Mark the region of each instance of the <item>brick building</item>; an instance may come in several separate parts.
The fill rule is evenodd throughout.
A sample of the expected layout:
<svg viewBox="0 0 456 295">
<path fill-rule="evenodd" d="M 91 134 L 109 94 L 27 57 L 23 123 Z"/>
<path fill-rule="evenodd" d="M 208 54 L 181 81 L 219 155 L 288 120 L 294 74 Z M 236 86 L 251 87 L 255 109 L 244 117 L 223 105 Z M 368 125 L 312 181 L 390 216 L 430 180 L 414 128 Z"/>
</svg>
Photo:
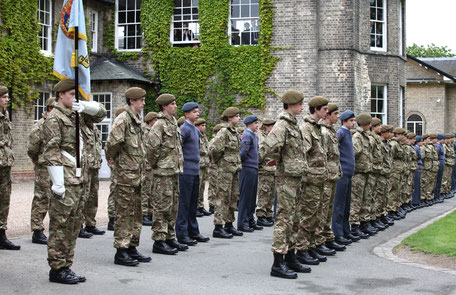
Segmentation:
<svg viewBox="0 0 456 295">
<path fill-rule="evenodd" d="M 322 95 L 339 104 L 342 110 L 351 109 L 357 113 L 368 112 L 382 119 L 384 123 L 402 126 L 406 82 L 405 75 L 406 56 L 405 51 L 405 0 L 334 0 L 328 1 L 294 0 L 272 0 L 274 12 L 272 46 L 276 48 L 272 53 L 280 59 L 267 82 L 267 87 L 280 94 L 291 88 L 304 92 L 306 104 L 313 96 Z M 111 58 L 108 43 L 112 43 L 117 52 L 140 52 L 143 45 L 140 17 L 141 0 L 83 0 L 88 22 L 87 32 L 91 41 L 92 83 L 92 93 L 95 100 L 105 103 L 111 115 L 99 126 L 106 138 L 111 125 L 113 109 L 124 104 L 123 94 L 128 87 L 135 86 L 156 89 L 154 82 L 147 79 L 154 71 L 151 65 L 140 58 L 120 61 Z M 230 24 L 227 30 L 231 46 L 256 46 L 261 29 L 258 25 L 259 0 L 231 0 L 230 5 Z M 15 111 L 13 117 L 16 163 L 13 172 L 32 172 L 32 165 L 26 155 L 28 131 L 41 114 L 45 100 L 51 95 L 52 85 L 36 85 L 40 90 L 40 98 L 33 112 Z M 192 46 L 199 41 L 198 0 L 169 0 L 175 2 L 175 14 L 170 29 L 170 46 Z M 52 55 L 55 43 L 56 29 L 63 0 L 37 0 L 39 4 L 38 14 L 42 31 L 39 36 L 43 54 Z M 250 110 L 262 117 L 276 117 L 282 106 L 278 97 L 267 93 L 265 110 Z M 114 30 L 114 41 L 108 40 L 107 30 Z M 17 119 L 25 123 L 14 124 Z M 114 21 L 113 28 L 108 25 Z"/>
</svg>

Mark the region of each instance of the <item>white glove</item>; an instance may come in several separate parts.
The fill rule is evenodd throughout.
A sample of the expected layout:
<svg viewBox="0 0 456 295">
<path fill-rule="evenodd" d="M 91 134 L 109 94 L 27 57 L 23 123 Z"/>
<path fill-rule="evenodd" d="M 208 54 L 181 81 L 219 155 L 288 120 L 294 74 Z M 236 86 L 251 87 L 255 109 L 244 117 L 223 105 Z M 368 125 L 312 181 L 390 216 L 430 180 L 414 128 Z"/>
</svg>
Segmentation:
<svg viewBox="0 0 456 295">
<path fill-rule="evenodd" d="M 52 181 L 52 185 L 51 190 L 56 194 L 64 198 L 65 193 L 64 178 L 64 167 L 62 166 L 48 166 L 47 168 Z"/>
<path fill-rule="evenodd" d="M 81 113 L 83 112 L 93 116 L 94 115 L 95 115 L 99 112 L 100 108 L 98 102 L 92 101 L 78 101 L 80 102 L 73 101 L 72 108 L 72 110 Z"/>
</svg>

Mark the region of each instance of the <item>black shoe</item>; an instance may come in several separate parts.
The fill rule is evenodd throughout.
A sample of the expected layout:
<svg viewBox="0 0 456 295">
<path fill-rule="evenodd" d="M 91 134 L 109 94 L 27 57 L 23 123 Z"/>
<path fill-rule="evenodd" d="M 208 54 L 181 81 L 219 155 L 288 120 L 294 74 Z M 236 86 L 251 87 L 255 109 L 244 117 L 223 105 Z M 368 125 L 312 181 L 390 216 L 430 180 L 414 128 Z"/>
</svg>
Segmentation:
<svg viewBox="0 0 456 295">
<path fill-rule="evenodd" d="M 348 234 L 343 238 L 347 239 L 352 242 L 356 242 L 360 240 L 361 238 L 357 235 L 355 235 L 351 233 Z M 338 243 L 340 244 L 339 241 Z M 337 240 L 336 241 L 337 243 Z"/>
<path fill-rule="evenodd" d="M 169 255 L 173 255 L 177 253 L 178 253 L 178 249 L 173 247 L 171 247 L 164 241 L 155 241 L 153 245 L 153 249 L 152 251 L 153 253 Z"/>
<path fill-rule="evenodd" d="M 86 226 L 85 229 L 85 231 L 93 234 L 94 235 L 104 235 L 105 233 L 105 231 L 104 230 L 100 230 L 100 229 L 94 226 Z"/>
<path fill-rule="evenodd" d="M 205 215 L 201 212 L 197 210 L 196 213 L 196 217 L 199 218 L 204 216 Z"/>
<path fill-rule="evenodd" d="M 258 225 L 266 227 L 270 227 L 273 226 L 273 222 L 268 221 L 266 218 L 262 217 L 260 217 L 259 219 L 258 217 L 257 223 Z"/>
<path fill-rule="evenodd" d="M 352 243 L 351 239 L 348 239 L 344 237 L 340 236 L 341 237 L 335 237 L 335 242 L 340 245 L 348 245 Z"/>
<path fill-rule="evenodd" d="M 209 212 L 212 214 L 214 214 L 215 210 L 214 206 L 210 206 L 209 208 Z"/>
<path fill-rule="evenodd" d="M 87 239 L 92 237 L 94 235 L 91 233 L 86 231 L 85 228 L 81 227 L 80 231 L 78 235 L 79 238 L 87 238 Z"/>
<path fill-rule="evenodd" d="M 0 229 L 0 249 L 13 250 L 20 250 L 21 246 L 19 245 L 17 245 L 7 239 L 6 234 L 4 229 Z"/>
<path fill-rule="evenodd" d="M 32 237 L 32 243 L 41 244 L 47 244 L 47 237 L 44 235 L 43 230 L 34 230 Z"/>
<path fill-rule="evenodd" d="M 377 231 L 382 231 L 386 229 L 386 226 L 385 225 L 380 223 L 375 220 L 371 221 L 369 223 L 373 228 L 379 230 Z"/>
<path fill-rule="evenodd" d="M 274 224 L 274 220 L 273 217 L 267 217 L 266 220 L 271 223 Z"/>
<path fill-rule="evenodd" d="M 336 251 L 342 251 L 346 250 L 346 247 L 344 245 L 340 244 L 333 240 L 334 241 L 329 241 L 325 242 L 325 246 L 330 249 L 332 249 Z"/>
<path fill-rule="evenodd" d="M 82 275 L 78 275 L 73 272 L 70 268 L 65 268 L 66 271 L 71 275 L 77 278 L 78 280 L 78 282 L 84 282 L 86 281 L 86 277 Z"/>
<path fill-rule="evenodd" d="M 196 240 L 198 242 L 207 242 L 211 239 L 210 238 L 201 234 L 198 234 L 194 236 L 190 236 L 190 238 Z"/>
<path fill-rule="evenodd" d="M 314 257 L 312 258 L 318 259 L 319 262 L 323 262 L 327 261 L 327 257 L 325 256 L 320 254 L 317 250 L 313 249 L 312 250 L 308 250 L 309 253 L 311 257 Z"/>
<path fill-rule="evenodd" d="M 373 225 L 369 222 L 366 222 L 365 225 L 367 229 L 373 232 L 374 232 L 374 234 L 378 233 L 379 230 L 376 227 L 372 226 Z"/>
<path fill-rule="evenodd" d="M 212 213 L 208 211 L 203 207 L 204 208 L 197 208 L 199 209 L 197 210 L 205 216 L 209 216 L 213 214 Z"/>
<path fill-rule="evenodd" d="M 197 244 L 197 241 L 187 236 L 183 237 L 178 237 L 178 243 L 183 244 L 185 244 L 189 246 L 193 246 Z"/>
<path fill-rule="evenodd" d="M 128 248 L 127 252 L 130 257 L 137 260 L 137 261 L 142 262 L 149 262 L 151 261 L 151 257 L 142 255 L 141 252 L 140 254 L 136 248 L 132 246 Z"/>
<path fill-rule="evenodd" d="M 289 269 L 285 262 L 283 258 L 283 254 L 278 253 L 274 253 L 274 262 L 271 269 L 270 275 L 276 277 L 291 279 L 296 279 L 297 277 L 297 273 L 292 270 Z"/>
<path fill-rule="evenodd" d="M 311 268 L 307 266 L 300 263 L 297 259 L 295 254 L 295 250 L 293 249 L 294 250 L 289 250 L 285 256 L 285 261 L 289 269 L 299 273 L 307 273 L 311 272 Z"/>
<path fill-rule="evenodd" d="M 135 266 L 139 264 L 139 261 L 133 258 L 127 253 L 127 249 L 119 248 L 118 247 L 116 254 L 115 253 L 114 263 L 119 265 L 130 266 Z"/>
<path fill-rule="evenodd" d="M 250 227 L 238 227 L 238 231 L 239 230 L 243 232 L 254 232 L 254 229 Z"/>
<path fill-rule="evenodd" d="M 364 232 L 361 231 L 359 227 L 353 227 L 351 230 L 354 235 L 358 236 L 362 239 L 366 239 L 370 236 L 369 235 L 364 233 Z"/>
<path fill-rule="evenodd" d="M 228 239 L 233 238 L 233 236 L 232 234 L 227 232 L 221 225 L 216 225 L 213 231 L 213 237 L 216 238 L 221 238 Z"/>
<path fill-rule="evenodd" d="M 114 231 L 114 218 L 109 218 L 109 220 L 107 228 L 109 231 Z"/>
<path fill-rule="evenodd" d="M 253 228 L 255 230 L 262 230 L 263 228 L 263 226 L 259 225 L 254 221 L 253 222 L 249 222 L 249 227 Z"/>
<path fill-rule="evenodd" d="M 142 221 L 142 225 L 147 226 L 152 226 L 152 221 L 149 215 L 143 215 Z"/>
<path fill-rule="evenodd" d="M 236 229 L 232 224 L 233 223 L 228 223 L 226 224 L 225 225 L 225 231 L 232 234 L 234 236 L 243 236 L 243 232 L 239 230 Z"/>
<path fill-rule="evenodd" d="M 360 231 L 363 232 L 363 233 L 371 236 L 376 234 L 378 232 L 367 222 L 363 222 L 360 227 Z"/>
<path fill-rule="evenodd" d="M 385 224 L 389 225 L 390 226 L 394 225 L 394 221 L 388 217 L 386 216 L 382 216 L 380 220 Z"/>
<path fill-rule="evenodd" d="M 308 252 L 309 251 L 297 251 L 296 253 L 296 257 L 300 263 L 304 264 L 313 265 L 317 265 L 319 264 L 319 260 L 315 258 L 312 257 Z"/>
<path fill-rule="evenodd" d="M 77 284 L 80 280 L 75 276 L 69 273 L 66 268 L 62 268 L 58 270 L 51 269 L 49 273 L 49 281 L 52 282 L 64 284 Z"/>
<path fill-rule="evenodd" d="M 190 247 L 185 243 L 179 242 L 174 239 L 169 239 L 171 240 L 166 240 L 165 243 L 169 245 L 171 248 L 175 248 L 179 251 L 185 251 Z M 195 243 L 191 245 L 196 245 L 196 243 Z M 190 243 L 190 238 L 189 241 Z M 192 239 L 191 241 L 193 241 Z"/>
<path fill-rule="evenodd" d="M 330 249 L 326 247 L 326 246 L 322 244 L 322 245 L 317 246 L 315 250 L 320 254 L 326 256 L 332 256 L 336 254 L 336 251 L 334 249 Z"/>
</svg>

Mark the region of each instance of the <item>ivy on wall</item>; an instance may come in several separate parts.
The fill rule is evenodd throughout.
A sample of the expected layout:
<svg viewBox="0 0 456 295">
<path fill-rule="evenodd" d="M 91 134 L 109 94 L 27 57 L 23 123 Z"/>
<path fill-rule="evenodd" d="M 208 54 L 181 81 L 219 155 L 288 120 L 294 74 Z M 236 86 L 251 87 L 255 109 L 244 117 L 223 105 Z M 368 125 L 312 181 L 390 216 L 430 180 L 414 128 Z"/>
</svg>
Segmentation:
<svg viewBox="0 0 456 295">
<path fill-rule="evenodd" d="M 2 0 L 0 3 L 0 14 L 1 18 L 0 29 L 0 84 L 7 86 L 10 89 L 12 108 L 17 109 L 22 106 L 30 108 L 39 96 L 38 91 L 33 88 L 34 83 L 43 83 L 48 80 L 56 80 L 52 73 L 52 66 L 53 60 L 41 54 L 37 36 L 40 28 L 36 21 L 37 1 L 9 0 Z"/>
</svg>

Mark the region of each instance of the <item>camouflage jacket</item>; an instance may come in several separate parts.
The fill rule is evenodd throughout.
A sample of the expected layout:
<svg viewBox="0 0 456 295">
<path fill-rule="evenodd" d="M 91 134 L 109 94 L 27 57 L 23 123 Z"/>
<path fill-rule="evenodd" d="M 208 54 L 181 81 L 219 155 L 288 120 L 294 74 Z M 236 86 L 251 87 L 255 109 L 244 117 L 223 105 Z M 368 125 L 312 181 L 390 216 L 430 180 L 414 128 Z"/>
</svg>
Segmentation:
<svg viewBox="0 0 456 295">
<path fill-rule="evenodd" d="M 200 132 L 199 140 L 200 150 L 200 169 L 203 168 L 205 168 L 209 166 L 209 142 L 205 134 L 204 134 Z"/>
<path fill-rule="evenodd" d="M 304 146 L 306 155 L 308 171 L 307 175 L 306 182 L 317 183 L 322 183 L 328 179 L 327 160 L 326 154 L 325 150 L 323 146 L 323 141 L 321 133 L 321 125 L 310 116 L 306 116 L 304 119 L 304 122 L 300 129 L 305 143 Z"/>
<path fill-rule="evenodd" d="M 114 159 L 114 165 L 115 177 L 118 184 L 129 186 L 139 186 L 141 182 L 143 163 L 145 155 L 143 136 L 143 131 L 139 115 L 135 115 L 130 107 L 126 105 L 125 111 L 116 117 L 108 137 L 105 149 L 106 153 L 106 159 Z"/>
<path fill-rule="evenodd" d="M 430 149 L 429 144 L 424 143 L 420 148 L 422 156 L 423 168 L 425 170 L 432 170 L 433 162 L 432 156 L 432 152 Z"/>
<path fill-rule="evenodd" d="M 95 125 L 91 124 L 81 128 L 82 133 L 84 141 L 84 147 L 82 157 L 82 162 L 90 169 L 97 169 L 101 168 L 102 158 L 101 153 L 102 145 L 101 136 L 101 132 Z"/>
<path fill-rule="evenodd" d="M 307 164 L 305 151 L 307 150 L 302 134 L 298 126 L 296 117 L 285 111 L 283 111 L 279 116 L 279 118 L 273 128 L 265 139 L 259 151 L 259 162 L 261 162 L 268 156 L 277 161 L 277 170 L 276 174 L 297 177 L 303 177 L 308 168 Z"/>
<path fill-rule="evenodd" d="M 328 180 L 335 181 L 342 177 L 342 172 L 340 162 L 339 141 L 336 134 L 336 131 L 333 126 L 327 124 L 324 120 L 320 120 L 321 131 L 325 153 L 327 157 Z"/>
<path fill-rule="evenodd" d="M 370 173 L 372 170 L 372 148 L 370 142 L 369 135 L 370 131 L 365 131 L 361 128 L 359 126 L 353 136 L 353 143 L 355 158 L 355 173 Z"/>
<path fill-rule="evenodd" d="M 44 147 L 44 139 L 43 128 L 45 120 L 47 116 L 47 113 L 43 113 L 42 117 L 39 121 L 35 123 L 29 135 L 29 141 L 27 150 L 27 154 L 35 165 L 39 165 L 39 160 L 42 156 Z M 40 160 L 43 162 L 43 159 Z"/>
<path fill-rule="evenodd" d="M 217 166 L 214 162 L 214 160 L 210 156 L 209 151 L 210 151 L 212 146 L 215 139 L 215 137 L 214 137 L 209 141 L 208 145 L 208 149 L 209 163 L 209 169 L 214 169 L 214 171 L 217 167 Z"/>
<path fill-rule="evenodd" d="M 445 165 L 453 166 L 454 164 L 454 159 L 455 155 L 454 150 L 452 143 L 446 143 L 444 144 L 445 152 Z"/>
<path fill-rule="evenodd" d="M 224 171 L 232 173 L 235 173 L 241 170 L 242 166 L 241 165 L 240 151 L 241 147 L 241 140 L 239 135 L 235 127 L 229 126 L 226 122 L 218 132 L 209 148 L 209 154 L 212 159 L 217 166 Z"/>
<path fill-rule="evenodd" d="M 409 168 L 409 171 L 413 172 L 418 169 L 418 167 L 417 160 L 418 156 L 412 145 L 409 143 L 410 144 L 405 144 L 404 146 L 407 159 L 406 166 L 407 167 Z"/>
<path fill-rule="evenodd" d="M 371 131 L 369 134 L 369 138 L 372 150 L 372 172 L 378 174 L 380 174 L 382 169 L 383 162 L 383 158 L 382 145 L 380 136 Z"/>
<path fill-rule="evenodd" d="M 274 175 L 276 171 L 276 166 L 268 166 L 265 164 L 271 160 L 271 158 L 269 157 L 265 157 L 262 162 L 259 162 L 258 168 L 258 172 L 259 174 L 263 174 Z M 258 139 L 259 149 L 264 142 L 267 136 L 268 135 L 264 132 L 266 131 L 260 131 L 258 137 Z"/>
<path fill-rule="evenodd" d="M 429 147 L 430 155 L 432 159 L 432 163 L 433 162 L 431 171 L 436 172 L 439 170 L 439 166 L 440 164 L 438 158 L 438 152 L 436 146 L 432 142 L 427 146 Z"/>
<path fill-rule="evenodd" d="M 182 142 L 180 129 L 177 124 L 177 120 L 173 117 L 170 119 L 161 112 L 159 112 L 158 115 L 157 120 L 146 136 L 147 158 L 153 170 L 154 175 L 165 176 L 175 175 L 183 172 L 183 166 L 184 158 L 183 160 Z"/>
<path fill-rule="evenodd" d="M 143 139 L 145 150 L 147 150 L 147 135 L 150 130 L 151 130 L 151 126 L 146 123 L 142 123 L 143 135 Z M 145 157 L 144 162 L 144 169 L 152 173 L 150 170 L 152 170 L 152 168 L 147 158 L 148 157 Z"/>
<path fill-rule="evenodd" d="M 12 149 L 13 140 L 11 131 L 12 127 L 11 123 L 9 119 L 9 115 L 8 111 L 4 110 L 3 112 L 0 112 L 0 167 L 11 167 L 14 162 L 14 157 Z"/>
<path fill-rule="evenodd" d="M 383 158 L 382 168 L 381 171 L 381 175 L 390 176 L 388 175 L 392 172 L 393 166 L 393 158 L 392 151 L 390 143 L 390 140 L 385 139 L 381 139 L 381 147 Z"/>
<path fill-rule="evenodd" d="M 404 160 L 405 152 L 404 154 L 403 144 L 399 142 L 396 138 L 392 138 L 390 142 L 393 158 L 393 172 L 397 174 L 404 172 L 405 167 Z"/>
</svg>

